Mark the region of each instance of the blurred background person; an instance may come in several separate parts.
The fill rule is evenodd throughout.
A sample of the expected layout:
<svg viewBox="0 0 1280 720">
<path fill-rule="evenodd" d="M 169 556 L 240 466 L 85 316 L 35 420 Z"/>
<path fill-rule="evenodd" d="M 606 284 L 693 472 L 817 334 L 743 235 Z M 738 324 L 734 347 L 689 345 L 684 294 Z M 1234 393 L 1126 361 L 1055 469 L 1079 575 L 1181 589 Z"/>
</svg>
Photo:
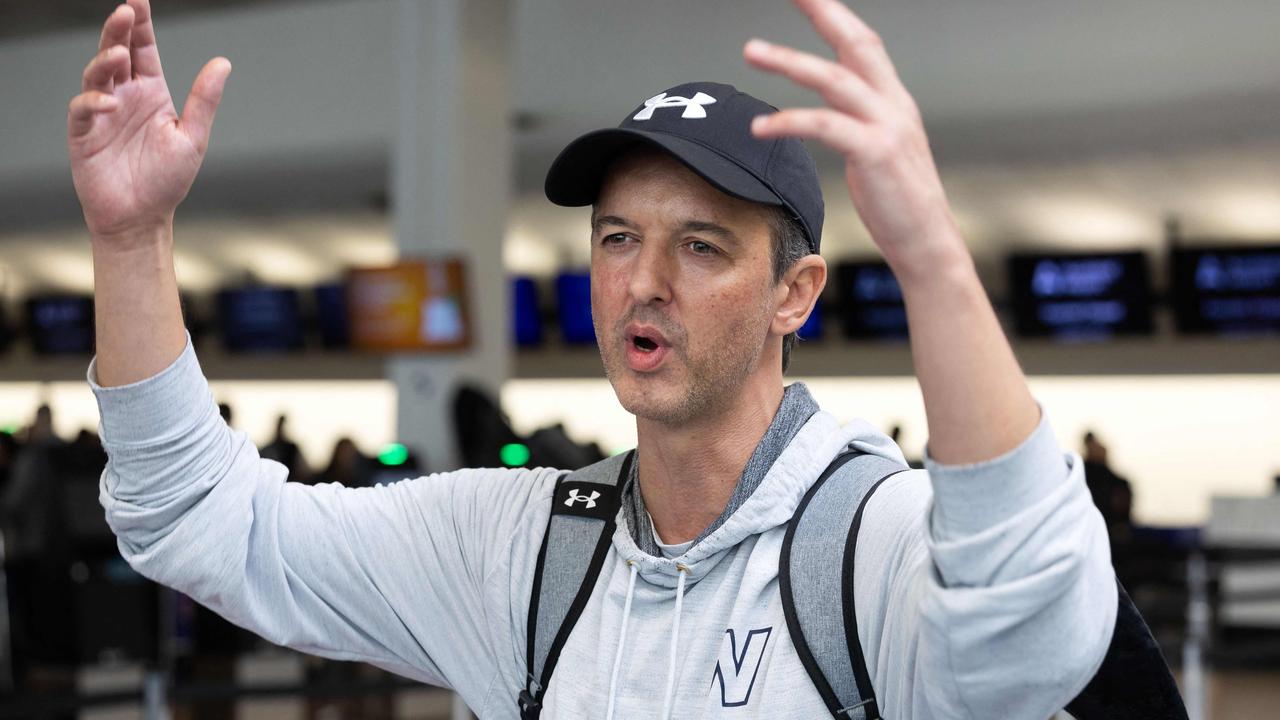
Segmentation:
<svg viewBox="0 0 1280 720">
<path fill-rule="evenodd" d="M 286 427 L 288 418 L 285 414 L 280 414 L 276 420 L 274 436 L 268 444 L 260 448 L 260 456 L 266 459 L 274 460 L 285 466 L 289 472 L 289 480 L 309 484 L 311 480 L 310 471 L 299 447 L 288 435 Z"/>
<path fill-rule="evenodd" d="M 323 471 L 312 478 L 315 483 L 337 483 L 349 487 L 364 487 L 369 485 L 372 477 L 371 459 L 360 452 L 354 441 L 348 437 L 342 437 L 335 445 L 329 462 Z"/>
<path fill-rule="evenodd" d="M 1109 463 L 1108 450 L 1093 431 L 1087 431 L 1083 438 L 1083 455 L 1085 478 L 1094 503 L 1102 515 L 1107 528 L 1111 548 L 1112 562 L 1116 569 L 1117 575 L 1131 592 L 1138 581 L 1135 571 L 1135 543 L 1132 513 L 1133 503 L 1133 492 L 1131 483 L 1113 470 Z"/>
</svg>

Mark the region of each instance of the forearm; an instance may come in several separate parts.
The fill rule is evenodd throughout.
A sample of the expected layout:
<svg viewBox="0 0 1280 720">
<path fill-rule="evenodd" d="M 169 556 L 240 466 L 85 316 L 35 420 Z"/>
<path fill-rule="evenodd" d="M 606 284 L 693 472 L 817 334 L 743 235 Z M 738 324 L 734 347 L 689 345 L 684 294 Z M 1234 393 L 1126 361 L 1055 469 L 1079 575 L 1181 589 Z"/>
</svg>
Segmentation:
<svg viewBox="0 0 1280 720">
<path fill-rule="evenodd" d="M 972 259 L 958 236 L 942 240 L 927 248 L 921 243 L 915 253 L 889 259 L 902 288 L 907 311 L 914 367 L 922 392 L 929 432 L 929 453 L 938 463 L 967 464 L 994 458 L 1016 447 L 1031 434 L 1039 421 L 1039 410 L 978 277 Z"/>
<path fill-rule="evenodd" d="M 186 335 L 180 305 L 173 259 L 172 225 L 168 225 L 148 231 L 132 233 L 128 237 L 92 238 L 95 287 L 96 360 L 97 382 L 104 387 L 125 385 L 153 376 L 172 364 L 186 346 Z"/>
</svg>

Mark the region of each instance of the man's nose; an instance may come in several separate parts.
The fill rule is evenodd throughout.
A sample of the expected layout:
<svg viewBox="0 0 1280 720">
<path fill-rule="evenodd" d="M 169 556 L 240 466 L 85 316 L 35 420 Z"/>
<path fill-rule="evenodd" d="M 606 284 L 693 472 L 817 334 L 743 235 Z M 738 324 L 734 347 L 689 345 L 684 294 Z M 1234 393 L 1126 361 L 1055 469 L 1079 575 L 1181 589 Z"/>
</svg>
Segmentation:
<svg viewBox="0 0 1280 720">
<path fill-rule="evenodd" d="M 629 290 L 636 304 L 666 303 L 671 300 L 674 268 L 671 255 L 666 248 L 658 243 L 649 242 L 643 245 L 634 258 L 629 279 Z"/>
</svg>

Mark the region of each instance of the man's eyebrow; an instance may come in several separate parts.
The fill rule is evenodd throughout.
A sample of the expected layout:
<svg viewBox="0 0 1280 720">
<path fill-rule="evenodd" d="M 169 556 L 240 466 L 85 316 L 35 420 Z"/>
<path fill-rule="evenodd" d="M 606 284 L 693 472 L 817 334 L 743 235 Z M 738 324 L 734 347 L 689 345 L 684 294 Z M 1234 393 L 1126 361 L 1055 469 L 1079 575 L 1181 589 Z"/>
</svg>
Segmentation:
<svg viewBox="0 0 1280 720">
<path fill-rule="evenodd" d="M 592 228 L 594 232 L 598 232 L 603 227 L 607 225 L 623 227 L 634 230 L 637 226 L 624 218 L 613 215 L 596 216 L 592 220 Z"/>
<path fill-rule="evenodd" d="M 693 220 L 687 220 L 680 226 L 681 232 L 688 232 L 703 233 L 712 235 L 722 240 L 735 243 L 738 243 L 738 237 L 729 229 L 713 222 Z"/>
</svg>

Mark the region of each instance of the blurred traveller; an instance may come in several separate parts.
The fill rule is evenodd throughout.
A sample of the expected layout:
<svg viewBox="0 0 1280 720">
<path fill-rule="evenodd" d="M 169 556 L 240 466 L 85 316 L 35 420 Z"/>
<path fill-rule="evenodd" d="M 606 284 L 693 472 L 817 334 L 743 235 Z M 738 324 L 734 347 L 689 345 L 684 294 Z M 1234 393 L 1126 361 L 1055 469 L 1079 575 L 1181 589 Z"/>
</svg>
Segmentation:
<svg viewBox="0 0 1280 720">
<path fill-rule="evenodd" d="M 1107 447 L 1101 442 L 1093 432 L 1089 431 L 1083 437 L 1084 452 L 1083 457 L 1085 479 L 1094 502 L 1098 508 L 1113 538 L 1118 533 L 1128 534 L 1132 526 L 1132 510 L 1133 496 L 1130 481 L 1115 473 L 1109 464 Z"/>
<path fill-rule="evenodd" d="M 287 423 L 287 415 L 281 414 L 277 417 L 275 433 L 271 442 L 261 448 L 259 453 L 262 458 L 273 460 L 284 466 L 288 471 L 289 480 L 306 483 L 310 481 L 310 471 L 296 442 L 289 438 L 286 427 Z"/>
<path fill-rule="evenodd" d="M 25 441 L 17 448 L 10 472 L 10 480 L 0 501 L 0 514 L 5 532 L 5 556 L 11 560 L 39 559 L 51 562 L 54 556 L 61 556 L 65 540 L 60 531 L 62 504 L 58 469 L 66 454 L 67 443 L 56 435 L 53 428 L 52 411 L 48 405 L 41 405 L 37 410 L 32 422 L 25 430 Z"/>
<path fill-rule="evenodd" d="M 1106 526 L 1111 549 L 1112 561 L 1118 576 L 1132 592 L 1141 576 L 1139 572 L 1141 563 L 1135 556 L 1135 543 L 1132 516 L 1133 494 L 1131 485 L 1128 480 L 1114 472 L 1109 463 L 1107 447 L 1098 439 L 1095 433 L 1088 431 L 1083 438 L 1084 453 L 1083 460 L 1085 479 L 1094 503 L 1099 510 Z"/>
<path fill-rule="evenodd" d="M 54 432 L 52 410 L 48 405 L 41 405 L 23 434 L 25 442 L 15 445 L 9 480 L 0 497 L 0 525 L 8 605 L 14 677 L 18 686 L 33 691 L 70 692 L 73 679 L 69 672 L 75 659 L 76 639 L 74 623 L 67 620 L 74 615 L 72 584 L 68 570 L 74 545 L 65 518 L 66 495 L 62 472 L 68 445 Z"/>
<path fill-rule="evenodd" d="M 817 475 L 847 446 L 901 464 L 901 451 L 863 420 L 842 427 L 798 384 L 782 384 L 791 344 L 827 280 L 820 246 L 823 205 L 815 165 L 799 139 L 818 140 L 842 155 L 851 200 L 903 288 L 929 431 L 927 470 L 895 474 L 870 500 L 860 532 L 853 606 L 875 693 L 889 717 L 1047 718 L 1083 688 L 1103 660 L 1116 619 L 1117 593 L 1102 520 L 1089 499 L 1078 456 L 1059 449 L 998 324 L 948 206 L 916 108 L 874 33 L 836 0 L 797 0 L 840 62 L 754 41 L 743 49 L 748 63 L 820 92 L 826 107 L 778 111 L 728 86 L 694 82 L 648 97 L 618 127 L 578 138 L 554 163 L 546 181 L 550 200 L 591 206 L 592 311 L 605 369 L 620 403 L 636 417 L 639 444 L 624 483 L 617 529 L 602 547 L 600 580 L 559 652 L 559 668 L 548 686 L 535 688 L 544 718 L 726 717 L 817 718 L 830 713 L 787 634 L 778 596 L 778 551 L 787 522 Z M 89 370 L 110 458 L 102 499 L 127 559 L 142 573 L 183 590 L 275 642 L 333 657 L 368 661 L 425 682 L 453 687 L 482 718 L 516 718 L 516 695 L 529 687 L 525 664 L 530 590 L 560 473 L 551 469 L 465 470 L 369 490 L 284 483 L 286 472 L 221 422 L 182 324 L 172 264 L 174 211 L 196 177 L 230 65 L 219 57 L 203 67 L 179 117 L 165 87 L 147 0 L 134 0 L 111 15 L 68 116 L 72 170 L 95 252 L 97 355 Z M 592 496 L 569 494 L 569 507 L 592 505 Z"/>
<path fill-rule="evenodd" d="M 336 443 L 329 463 L 321 473 L 314 477 L 315 483 L 337 483 L 347 487 L 363 487 L 369 485 L 371 476 L 370 459 L 361 453 L 352 439 L 343 436 Z"/>
</svg>

